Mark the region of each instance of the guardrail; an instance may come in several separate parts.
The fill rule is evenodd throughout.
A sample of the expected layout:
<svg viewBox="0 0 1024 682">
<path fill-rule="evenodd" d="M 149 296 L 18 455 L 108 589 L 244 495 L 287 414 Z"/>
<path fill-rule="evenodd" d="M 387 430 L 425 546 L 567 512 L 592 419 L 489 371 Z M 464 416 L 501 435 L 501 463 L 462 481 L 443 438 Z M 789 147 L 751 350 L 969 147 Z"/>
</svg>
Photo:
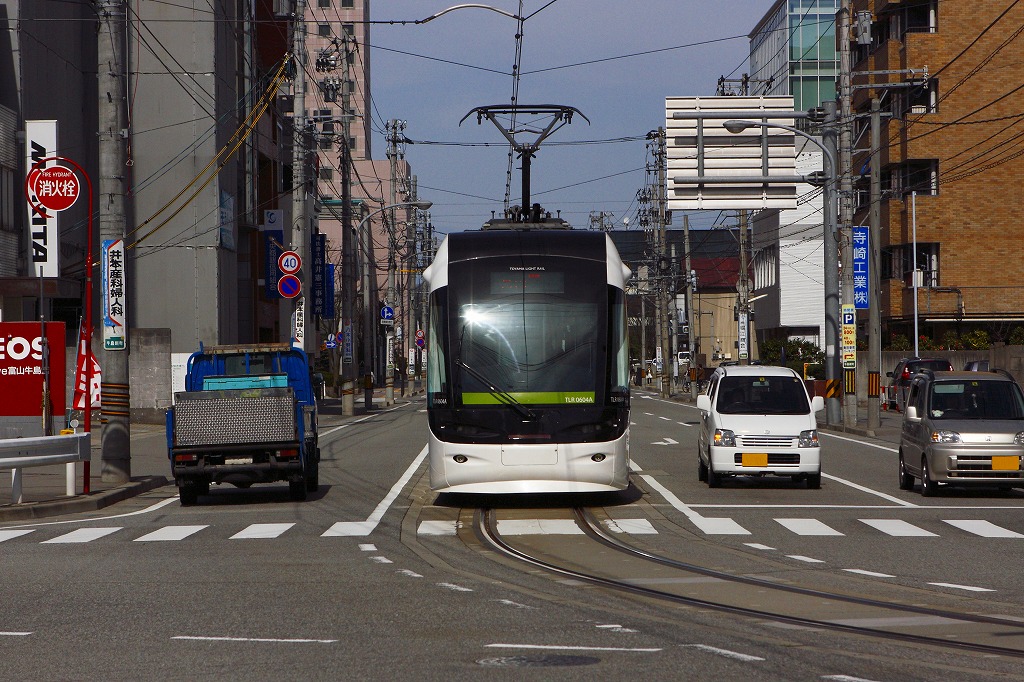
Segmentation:
<svg viewBox="0 0 1024 682">
<path fill-rule="evenodd" d="M 0 440 L 0 470 L 8 469 L 12 470 L 12 503 L 19 504 L 23 501 L 22 490 L 22 469 L 28 467 L 53 465 L 63 463 L 67 464 L 67 496 L 75 496 L 75 462 L 91 460 L 91 441 L 89 431 L 77 434 Z"/>
</svg>

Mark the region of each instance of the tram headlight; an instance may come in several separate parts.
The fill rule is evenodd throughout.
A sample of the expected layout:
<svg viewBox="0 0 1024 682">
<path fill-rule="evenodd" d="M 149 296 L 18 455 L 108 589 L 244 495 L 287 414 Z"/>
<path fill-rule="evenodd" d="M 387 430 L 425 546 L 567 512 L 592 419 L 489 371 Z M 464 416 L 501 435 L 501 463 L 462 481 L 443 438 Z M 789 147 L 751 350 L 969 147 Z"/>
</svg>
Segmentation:
<svg viewBox="0 0 1024 682">
<path fill-rule="evenodd" d="M 453 456 L 454 463 L 462 464 L 467 463 L 468 459 L 465 455 L 460 454 Z"/>
</svg>

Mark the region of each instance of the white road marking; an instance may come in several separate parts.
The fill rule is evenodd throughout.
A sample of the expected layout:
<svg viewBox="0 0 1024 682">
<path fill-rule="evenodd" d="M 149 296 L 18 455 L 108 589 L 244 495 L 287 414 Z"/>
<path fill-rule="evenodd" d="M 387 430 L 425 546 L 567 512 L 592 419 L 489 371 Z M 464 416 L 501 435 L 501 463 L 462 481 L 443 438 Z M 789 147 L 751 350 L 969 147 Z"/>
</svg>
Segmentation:
<svg viewBox="0 0 1024 682">
<path fill-rule="evenodd" d="M 210 641 L 223 642 L 279 643 L 308 643 L 329 644 L 336 643 L 340 640 L 334 639 L 317 639 L 295 638 L 253 638 L 237 637 L 215 636 L 171 636 L 172 640 Z"/>
<path fill-rule="evenodd" d="M 382 564 L 392 564 L 393 561 L 383 556 L 375 556 L 371 557 L 371 561 Z"/>
<path fill-rule="evenodd" d="M 375 412 L 374 413 L 341 425 L 319 434 L 319 438 L 323 439 L 333 434 L 338 431 L 374 418 L 383 414 L 408 406 L 411 403 L 404 403 L 392 408 Z M 419 410 L 423 412 L 427 410 Z"/>
<path fill-rule="evenodd" d="M 612 533 L 642 534 L 658 534 L 658 532 L 653 526 L 649 520 L 643 518 L 639 519 L 608 519 L 604 523 Z"/>
<path fill-rule="evenodd" d="M 508 648 L 515 649 L 546 650 L 589 651 L 624 652 L 649 653 L 661 652 L 662 648 L 631 648 L 609 647 L 596 647 L 561 645 L 539 645 L 519 644 L 495 643 L 486 645 L 487 648 Z"/>
<path fill-rule="evenodd" d="M 152 532 L 135 539 L 135 542 L 162 541 L 179 541 L 209 526 L 205 525 L 184 525 L 182 526 L 168 526 Z"/>
<path fill-rule="evenodd" d="M 994 592 L 995 590 L 986 588 L 941 582 L 930 582 L 929 585 L 975 592 Z"/>
<path fill-rule="evenodd" d="M 627 628 L 619 624 L 606 624 L 602 625 L 597 625 L 596 628 L 618 633 L 635 633 L 639 631 L 631 628 Z"/>
<path fill-rule="evenodd" d="M 511 606 L 520 609 L 526 609 L 533 610 L 537 608 L 535 607 L 526 605 L 509 600 L 505 599 L 500 599 L 495 601 L 501 605 Z"/>
<path fill-rule="evenodd" d="M 497 526 L 499 534 L 508 536 L 521 535 L 581 535 L 585 532 L 572 520 L 568 519 L 524 519 L 520 520 L 499 520 Z"/>
<path fill-rule="evenodd" d="M 1003 528 L 984 520 L 945 520 L 944 522 L 965 531 L 981 537 L 990 538 L 1024 538 L 1024 534 L 1022 534 Z"/>
<path fill-rule="evenodd" d="M 666 488 L 651 476 L 642 474 L 641 478 L 660 493 L 674 508 L 686 515 L 688 519 L 704 532 L 708 534 L 751 534 L 730 518 L 708 518 L 704 517 L 685 504 L 673 493 Z"/>
<path fill-rule="evenodd" d="M 665 436 L 664 441 L 652 442 L 651 445 L 674 445 L 679 443 L 671 438 Z"/>
<path fill-rule="evenodd" d="M 657 417 L 662 420 L 671 421 L 671 419 L 667 417 L 661 416 Z"/>
<path fill-rule="evenodd" d="M 98 528 L 87 528 L 79 529 L 63 535 L 43 542 L 42 544 L 79 543 L 86 543 L 122 530 L 122 527 L 102 527 Z"/>
<path fill-rule="evenodd" d="M 59 521 L 24 524 L 20 524 L 11 528 L 40 527 L 45 526 L 102 521 L 139 515 L 158 510 L 172 503 L 177 502 L 179 498 L 176 494 L 175 496 L 166 498 L 141 510 L 103 517 L 93 517 Z"/>
<path fill-rule="evenodd" d="M 338 522 L 322 534 L 322 537 L 341 537 L 364 536 L 370 535 L 377 527 L 385 514 L 427 455 L 428 449 L 425 445 L 421 451 L 399 480 L 393 486 L 386 497 L 380 502 L 367 520 L 362 522 Z"/>
<path fill-rule="evenodd" d="M 417 531 L 417 535 L 436 536 L 452 536 L 456 535 L 459 527 L 459 521 L 455 520 L 448 521 L 446 520 L 429 520 L 420 522 Z"/>
<path fill-rule="evenodd" d="M 817 559 L 801 555 L 787 555 L 787 557 L 795 560 L 807 563 L 826 563 L 822 560 Z"/>
<path fill-rule="evenodd" d="M 765 545 L 758 543 L 743 543 L 747 546 L 756 549 L 766 551 L 776 551 L 776 548 Z"/>
<path fill-rule="evenodd" d="M 843 536 L 844 534 L 832 528 L 816 519 L 804 518 L 776 518 L 775 521 L 782 525 L 795 534 L 803 536 Z"/>
<path fill-rule="evenodd" d="M 400 569 L 398 572 L 403 575 L 414 578 L 422 578 L 423 576 L 409 569 Z"/>
<path fill-rule="evenodd" d="M 819 431 L 819 436 L 823 435 L 829 437 L 856 443 L 867 446 L 894 453 L 898 453 L 898 449 L 877 444 L 861 440 L 838 435 L 831 433 Z"/>
<path fill-rule="evenodd" d="M 9 632 L 0 632 L 0 636 L 11 637 L 20 637 L 29 636 L 33 634 L 33 632 L 17 632 L 11 631 Z"/>
<path fill-rule="evenodd" d="M 679 425 L 691 428 L 695 425 L 685 422 L 677 422 Z"/>
<path fill-rule="evenodd" d="M 369 552 L 377 551 L 376 545 L 367 543 L 358 545 L 360 551 Z"/>
<path fill-rule="evenodd" d="M 890 501 L 904 507 L 918 507 L 918 505 L 887 494 L 882 492 L 871 489 L 841 478 L 823 472 L 822 476 L 827 479 L 832 480 L 847 486 L 861 491 Z"/>
<path fill-rule="evenodd" d="M 745 662 L 757 662 L 766 660 L 765 658 L 744 654 L 707 645 L 699 644 L 684 644 L 683 647 L 693 648 L 710 653 L 728 658 Z"/>
<path fill-rule="evenodd" d="M 829 622 L 841 625 L 872 628 L 895 627 L 924 627 L 948 625 L 965 623 L 965 621 L 935 616 L 897 616 L 895 617 L 867 618 L 858 618 L 830 620 Z"/>
<path fill-rule="evenodd" d="M 452 583 L 437 583 L 438 586 L 452 591 L 468 593 L 468 592 L 472 592 L 474 591 L 470 588 L 463 587 Z"/>
<path fill-rule="evenodd" d="M 869 577 L 888 578 L 895 578 L 896 576 L 867 570 L 859 569 L 841 569 L 846 572 L 867 576 Z"/>
<path fill-rule="evenodd" d="M 228 539 L 272 539 L 278 537 L 296 524 L 294 523 L 276 523 L 272 524 L 253 524 L 232 536 Z"/>
<path fill-rule="evenodd" d="M 878 682 L 873 680 L 845 675 L 828 675 L 822 677 L 823 680 L 831 680 L 835 682 Z"/>
<path fill-rule="evenodd" d="M 24 530 L 0 530 L 0 542 L 2 542 L 34 532 L 34 529 L 28 529 Z"/>
<path fill-rule="evenodd" d="M 858 519 L 863 523 L 872 527 L 888 535 L 895 537 L 938 537 L 936 534 L 921 528 L 902 520 L 874 519 Z"/>
</svg>

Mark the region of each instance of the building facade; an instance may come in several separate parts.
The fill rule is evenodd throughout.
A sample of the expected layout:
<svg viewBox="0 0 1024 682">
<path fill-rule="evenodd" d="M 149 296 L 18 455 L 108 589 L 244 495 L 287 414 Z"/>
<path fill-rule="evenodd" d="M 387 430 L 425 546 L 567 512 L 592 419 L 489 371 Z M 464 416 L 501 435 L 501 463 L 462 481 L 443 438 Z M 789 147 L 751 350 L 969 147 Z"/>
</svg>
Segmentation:
<svg viewBox="0 0 1024 682">
<path fill-rule="evenodd" d="M 1020 28 L 1024 23 L 1024 6 L 991 0 L 964 3 L 929 0 L 855 0 L 853 11 L 870 13 L 870 43 L 854 46 L 854 84 L 879 83 L 879 88 L 855 90 L 854 111 L 866 115 L 872 97 L 879 98 L 883 112 L 878 162 L 881 172 L 881 303 L 884 345 L 899 334 L 912 339 L 916 272 L 920 334 L 934 340 L 953 338 L 972 329 L 985 329 L 993 341 L 1006 340 L 1013 329 L 1024 325 L 1024 291 L 1021 287 L 1022 243 L 1013 236 L 1024 207 L 1024 144 L 1021 129 L 1023 63 L 1020 59 Z M 857 181 L 858 208 L 854 224 L 867 224 L 871 199 L 866 174 Z M 855 152 L 853 169 L 870 168 L 874 161 L 861 144 Z M 858 118 L 855 136 L 867 125 L 867 118 Z M 871 71 L 894 71 L 899 73 L 870 75 Z"/>
</svg>

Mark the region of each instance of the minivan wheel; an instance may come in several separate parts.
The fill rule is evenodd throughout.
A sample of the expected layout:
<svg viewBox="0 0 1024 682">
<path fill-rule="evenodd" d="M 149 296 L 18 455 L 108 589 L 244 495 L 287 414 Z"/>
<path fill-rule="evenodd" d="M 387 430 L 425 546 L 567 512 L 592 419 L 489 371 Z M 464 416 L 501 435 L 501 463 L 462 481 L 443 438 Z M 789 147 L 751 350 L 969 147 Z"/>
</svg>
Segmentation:
<svg viewBox="0 0 1024 682">
<path fill-rule="evenodd" d="M 930 497 L 936 495 L 938 490 L 938 483 L 931 479 L 928 464 L 927 458 L 926 456 L 922 458 L 922 466 L 921 481 L 922 479 L 921 492 L 922 496 Z"/>
<path fill-rule="evenodd" d="M 713 470 L 713 466 L 709 459 L 709 463 L 707 473 L 707 481 L 709 488 L 717 488 L 721 486 L 722 476 Z"/>
<path fill-rule="evenodd" d="M 806 480 L 808 489 L 819 489 L 821 486 L 821 474 L 820 470 L 813 474 L 808 474 Z"/>
<path fill-rule="evenodd" d="M 914 485 L 914 478 L 907 470 L 902 450 L 899 455 L 898 473 L 899 479 L 899 489 L 907 491 L 912 490 Z"/>
</svg>

